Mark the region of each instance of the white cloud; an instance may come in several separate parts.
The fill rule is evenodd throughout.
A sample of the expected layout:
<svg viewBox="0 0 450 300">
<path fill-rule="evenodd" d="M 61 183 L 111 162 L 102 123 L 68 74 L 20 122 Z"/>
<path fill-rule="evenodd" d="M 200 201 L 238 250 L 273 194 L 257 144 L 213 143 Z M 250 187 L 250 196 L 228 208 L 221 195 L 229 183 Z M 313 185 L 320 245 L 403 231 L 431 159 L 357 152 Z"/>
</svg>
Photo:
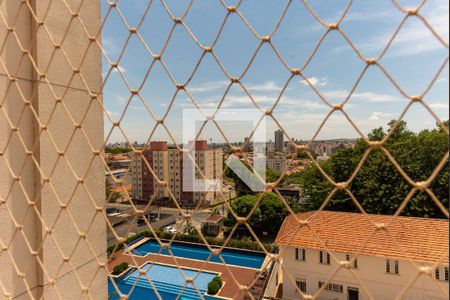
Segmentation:
<svg viewBox="0 0 450 300">
<path fill-rule="evenodd" d="M 426 26 L 424 25 L 422 21 L 416 18 L 410 18 L 405 24 L 396 37 L 387 55 L 390 57 L 394 57 L 416 55 L 437 50 L 445 50 L 445 48 L 436 38 Z M 448 3 L 444 6 L 440 5 L 433 5 L 433 9 L 429 10 L 429 14 L 425 16 L 427 20 L 431 25 L 443 38 L 448 40 L 449 32 Z M 375 36 L 361 43 L 355 43 L 364 51 L 376 52 L 378 53 L 384 49 L 392 36 L 391 32 L 379 36 Z"/>
<path fill-rule="evenodd" d="M 322 87 L 327 85 L 328 83 L 328 79 L 325 75 L 325 77 L 316 77 L 312 76 L 314 77 L 308 78 L 308 80 L 302 80 L 301 83 L 306 86 L 309 86 L 309 84 L 309 83 L 311 84 L 314 86 L 322 86 Z"/>
<path fill-rule="evenodd" d="M 349 94 L 349 92 L 344 90 L 332 90 L 334 91 L 329 91 L 321 92 L 321 95 L 325 97 L 325 98 L 332 99 L 336 100 L 336 99 L 340 100 L 344 100 Z"/>
<path fill-rule="evenodd" d="M 148 110 L 144 107 L 133 105 L 132 106 L 131 104 L 130 109 L 137 111 L 146 111 Z"/>
<path fill-rule="evenodd" d="M 359 100 L 362 102 L 380 103 L 395 102 L 406 100 L 400 97 L 388 94 L 377 93 L 371 92 L 360 92 L 358 93 L 356 92 L 352 94 L 350 101 L 353 99 Z M 321 93 L 322 95 L 331 100 L 343 100 L 347 98 L 350 92 L 343 90 L 336 90 L 334 91 L 329 91 Z"/>
<path fill-rule="evenodd" d="M 328 110 L 330 109 L 322 100 L 318 99 L 316 101 L 303 98 L 296 98 L 285 96 L 283 96 L 278 103 L 276 107 L 276 111 L 290 111 L 294 108 L 301 111 L 309 111 Z M 226 97 L 221 107 L 224 108 L 242 108 L 255 107 L 250 98 L 246 95 L 241 95 L 231 94 Z M 263 109 L 267 109 L 272 107 L 278 99 L 277 95 L 273 96 L 258 94 L 256 95 L 252 95 L 253 100 Z M 217 95 L 216 97 L 196 98 L 195 100 L 201 108 L 217 108 L 223 96 Z M 178 107 L 192 107 L 194 106 L 183 101 L 189 101 L 189 99 L 180 99 L 184 103 L 177 103 Z"/>
<path fill-rule="evenodd" d="M 364 11 L 357 11 L 349 12 L 346 16 L 344 20 L 345 24 L 347 22 L 357 22 L 361 21 L 365 22 L 368 20 L 387 20 L 387 18 L 391 18 L 396 15 L 391 11 L 383 10 L 376 11 L 372 9 Z"/>
<path fill-rule="evenodd" d="M 230 84 L 230 82 L 224 81 L 217 81 L 213 82 L 209 82 L 198 84 L 187 86 L 187 89 L 191 92 L 199 92 L 199 93 L 212 91 L 220 89 L 225 88 Z"/>
<path fill-rule="evenodd" d="M 103 48 L 109 56 L 112 56 L 117 54 L 120 50 L 119 46 L 117 45 L 117 41 L 110 37 L 104 37 L 102 40 L 102 46 Z"/>
<path fill-rule="evenodd" d="M 121 66 L 116 67 L 118 68 L 111 68 L 111 69 L 111 73 L 115 73 L 118 74 L 119 72 L 119 71 L 123 74 L 125 74 L 129 70 Z M 110 70 L 110 69 L 106 70 L 108 71 L 102 72 L 102 77 L 104 78 L 109 74 Z"/>
<path fill-rule="evenodd" d="M 122 95 L 115 95 L 114 97 L 121 106 L 123 106 L 127 103 L 129 99 L 126 97 Z"/>
<path fill-rule="evenodd" d="M 382 94 L 370 92 L 364 92 L 360 93 L 354 93 L 351 97 L 363 100 L 365 99 L 369 102 L 374 102 L 378 103 L 387 102 L 395 102 L 400 101 L 403 99 L 402 98 L 392 95 L 386 94 Z"/>
<path fill-rule="evenodd" d="M 280 91 L 284 88 L 276 83 L 277 82 L 271 81 L 269 81 L 263 84 L 244 84 L 246 88 L 250 90 L 250 91 L 263 92 L 282 92 Z"/>
<path fill-rule="evenodd" d="M 386 119 L 393 116 L 391 113 L 377 112 L 373 112 L 371 116 L 369 118 L 370 121 L 377 121 L 381 119 Z"/>
<path fill-rule="evenodd" d="M 429 104 L 428 106 L 433 109 L 449 109 L 449 104 L 447 103 L 435 103 L 433 104 Z"/>
<path fill-rule="evenodd" d="M 191 92 L 205 93 L 208 92 L 216 91 L 221 89 L 224 90 L 230 85 L 230 81 L 216 81 L 212 82 L 208 82 L 189 86 L 186 88 Z M 269 81 L 259 84 L 251 84 L 243 82 L 243 84 L 249 91 L 254 92 L 280 92 L 284 88 L 273 81 Z"/>
<path fill-rule="evenodd" d="M 222 107 L 241 107 L 247 105 L 254 105 L 251 99 L 246 95 L 227 95 L 223 103 Z M 259 105 L 271 105 L 275 103 L 277 97 L 272 97 L 265 95 L 252 95 L 252 99 Z M 222 96 L 218 96 L 216 101 L 212 101 L 210 100 L 205 102 L 201 101 L 202 107 L 204 103 L 208 106 L 213 106 L 217 107 L 218 103 Z"/>
<path fill-rule="evenodd" d="M 300 113 L 299 111 L 286 111 L 279 113 L 275 112 L 276 117 L 289 135 L 294 138 L 300 138 L 308 140 L 312 138 L 318 131 L 322 122 L 327 115 L 325 111 L 321 113 L 315 112 Z M 358 137 L 357 133 L 351 126 L 347 119 L 341 113 L 333 113 L 327 121 L 325 125 L 319 133 L 317 139 L 348 138 L 354 138 Z"/>
<path fill-rule="evenodd" d="M 396 37 L 387 54 L 390 58 L 415 55 L 426 53 L 437 50 L 447 50 L 436 38 L 420 19 L 414 17 L 410 17 L 401 29 Z M 392 26 L 398 26 L 400 21 L 401 15 L 393 11 L 383 10 L 376 11 L 372 9 L 366 12 L 362 11 L 349 12 L 344 20 L 344 24 L 351 21 L 362 22 L 373 20 L 377 21 L 377 27 L 383 30 L 383 33 L 373 35 L 367 34 L 358 39 L 353 39 L 353 41 L 360 50 L 364 52 L 370 52 L 363 54 L 374 56 L 379 55 L 385 48 L 392 37 L 396 28 L 392 28 Z M 449 20 L 448 16 L 449 10 L 448 0 L 435 0 L 426 5 L 421 9 L 421 13 L 433 29 L 448 43 L 449 31 Z M 332 48 L 333 53 L 340 53 L 344 51 L 353 51 L 349 45 L 346 44 Z M 351 26 L 359 26 L 359 24 L 351 24 Z M 416 6 L 416 4 L 411 4 L 410 7 Z"/>
<path fill-rule="evenodd" d="M 114 72 L 118 73 L 120 71 L 122 73 L 126 73 L 128 70 L 125 68 L 121 66 L 117 66 L 119 67 L 113 69 L 113 73 Z"/>
<path fill-rule="evenodd" d="M 119 116 L 120 114 L 121 113 L 106 110 L 105 112 L 111 117 L 111 118 L 115 116 Z"/>
<path fill-rule="evenodd" d="M 292 98 L 286 97 L 288 98 L 282 98 L 277 107 L 282 109 L 285 108 L 292 110 L 293 107 L 300 110 L 305 111 L 310 111 L 315 110 L 313 111 L 322 110 L 330 110 L 330 108 L 320 99 L 316 100 L 318 101 L 314 101 L 307 99 L 300 99 Z"/>
<path fill-rule="evenodd" d="M 436 81 L 436 84 L 445 83 L 447 82 L 449 78 L 448 77 L 444 77 L 439 79 Z"/>
</svg>

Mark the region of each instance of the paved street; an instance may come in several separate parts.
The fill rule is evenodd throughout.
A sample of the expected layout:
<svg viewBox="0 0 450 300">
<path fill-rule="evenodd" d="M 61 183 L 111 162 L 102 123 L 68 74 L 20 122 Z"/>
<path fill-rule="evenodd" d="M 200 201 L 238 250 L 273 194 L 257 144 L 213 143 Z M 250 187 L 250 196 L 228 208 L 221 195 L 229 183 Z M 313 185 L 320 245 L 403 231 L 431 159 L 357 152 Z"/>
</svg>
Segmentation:
<svg viewBox="0 0 450 300">
<path fill-rule="evenodd" d="M 117 204 L 111 204 L 107 206 L 110 209 L 116 209 L 120 212 L 113 213 L 108 215 L 110 222 L 118 225 L 114 226 L 114 230 L 118 236 L 123 237 L 127 237 L 132 234 L 146 230 L 148 230 L 148 227 L 146 223 L 142 223 L 138 224 L 138 218 L 134 216 L 134 210 L 131 205 Z M 161 220 L 150 219 L 151 224 L 154 229 L 167 226 L 176 223 L 179 215 L 178 211 L 160 209 L 160 214 Z M 108 226 L 107 244 L 115 243 L 117 240 L 114 234 Z M 142 209 L 145 207 L 138 207 L 138 209 Z"/>
<path fill-rule="evenodd" d="M 113 227 L 117 235 L 125 238 L 132 234 L 140 232 L 148 229 L 147 224 L 143 223 L 138 225 L 136 216 L 134 218 L 134 210 L 131 205 L 121 204 L 109 204 L 108 208 L 120 211 L 109 215 L 110 222 L 113 222 L 119 224 Z M 161 218 L 161 221 L 151 220 L 151 223 L 154 229 L 165 227 L 174 223 L 174 227 L 183 231 L 185 225 L 180 217 L 180 211 L 176 208 L 154 208 L 151 210 L 155 213 L 159 210 Z M 202 222 L 212 213 L 212 209 L 202 209 L 192 215 L 192 220 L 193 224 L 196 228 L 200 229 Z M 107 239 L 108 245 L 117 241 L 112 231 L 108 228 L 108 235 Z M 192 209 L 184 209 L 184 212 L 194 213 Z M 138 209 L 143 209 L 143 206 L 139 206 Z M 222 213 L 222 209 L 219 209 L 219 213 Z M 223 213 L 227 213 L 225 209 Z"/>
</svg>

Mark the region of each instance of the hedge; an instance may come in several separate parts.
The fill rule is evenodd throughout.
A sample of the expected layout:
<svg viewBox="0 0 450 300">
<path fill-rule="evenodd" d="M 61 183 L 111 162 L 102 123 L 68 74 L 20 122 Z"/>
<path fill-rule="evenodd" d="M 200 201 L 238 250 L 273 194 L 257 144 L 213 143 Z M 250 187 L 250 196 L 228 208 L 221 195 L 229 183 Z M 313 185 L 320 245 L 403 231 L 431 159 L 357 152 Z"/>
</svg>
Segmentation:
<svg viewBox="0 0 450 300">
<path fill-rule="evenodd" d="M 112 274 L 114 275 L 118 275 L 122 273 L 126 270 L 128 269 L 129 265 L 128 263 L 124 262 L 117 265 L 113 268 L 113 270 Z"/>
<path fill-rule="evenodd" d="M 115 252 L 120 251 L 122 247 L 125 243 L 126 244 L 128 245 L 144 236 L 146 237 L 150 237 L 153 236 L 150 231 L 143 231 L 138 233 L 137 233 L 127 238 L 124 243 L 112 244 L 108 245 L 107 249 L 107 253 L 110 254 L 114 251 Z"/>
<path fill-rule="evenodd" d="M 248 240 L 235 240 L 231 239 L 226 246 L 228 247 L 248 250 L 259 251 L 263 251 L 258 243 L 254 241 Z M 124 244 L 129 244 L 143 236 L 152 238 L 156 237 L 149 231 L 142 231 L 126 239 L 125 243 L 113 244 L 109 245 L 107 249 L 109 255 L 114 251 L 119 251 Z M 204 244 L 203 239 L 198 235 L 180 234 L 176 234 L 175 239 L 176 241 L 180 241 L 194 243 Z M 205 237 L 205 239 L 209 245 L 223 246 L 226 240 L 226 239 L 210 237 Z M 159 230 L 155 233 L 160 239 L 171 240 L 175 234 Z M 263 244 L 264 248 L 271 253 L 278 253 L 278 246 L 273 244 Z"/>
<path fill-rule="evenodd" d="M 215 277 L 211 280 L 215 282 L 217 282 L 221 287 L 223 284 L 222 279 L 218 276 Z"/>
<path fill-rule="evenodd" d="M 223 283 L 220 277 L 217 276 L 212 279 L 212 280 L 208 285 L 208 294 L 211 295 L 216 295 L 222 287 Z"/>
</svg>

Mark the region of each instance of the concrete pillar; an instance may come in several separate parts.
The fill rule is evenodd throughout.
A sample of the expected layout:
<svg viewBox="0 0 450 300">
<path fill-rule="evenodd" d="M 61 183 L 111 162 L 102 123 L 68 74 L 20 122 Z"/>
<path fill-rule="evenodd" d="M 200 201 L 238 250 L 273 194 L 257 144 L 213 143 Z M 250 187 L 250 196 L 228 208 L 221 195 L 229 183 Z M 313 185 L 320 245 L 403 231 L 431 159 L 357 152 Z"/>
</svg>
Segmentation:
<svg viewBox="0 0 450 300">
<path fill-rule="evenodd" d="M 107 276 L 102 264 L 106 263 L 106 225 L 102 210 L 105 200 L 104 168 L 99 154 L 103 143 L 103 111 L 100 104 L 102 83 L 101 52 L 94 40 L 89 38 L 97 35 L 101 24 L 100 1 L 68 0 L 64 1 L 36 0 L 21 1 L 7 0 L 0 2 L 0 211 L 0 298 L 29 299 L 107 299 Z"/>
</svg>

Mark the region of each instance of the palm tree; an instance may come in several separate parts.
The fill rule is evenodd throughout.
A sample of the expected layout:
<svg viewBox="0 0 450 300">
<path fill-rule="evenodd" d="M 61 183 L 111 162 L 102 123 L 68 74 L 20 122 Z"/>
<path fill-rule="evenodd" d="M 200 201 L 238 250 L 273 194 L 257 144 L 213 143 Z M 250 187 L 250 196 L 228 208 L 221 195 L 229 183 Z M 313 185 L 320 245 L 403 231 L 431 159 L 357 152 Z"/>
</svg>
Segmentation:
<svg viewBox="0 0 450 300">
<path fill-rule="evenodd" d="M 186 234 L 192 235 L 196 235 L 197 233 L 197 231 L 195 227 L 190 220 L 188 220 L 185 227 L 185 230 L 184 230 Z"/>
</svg>

